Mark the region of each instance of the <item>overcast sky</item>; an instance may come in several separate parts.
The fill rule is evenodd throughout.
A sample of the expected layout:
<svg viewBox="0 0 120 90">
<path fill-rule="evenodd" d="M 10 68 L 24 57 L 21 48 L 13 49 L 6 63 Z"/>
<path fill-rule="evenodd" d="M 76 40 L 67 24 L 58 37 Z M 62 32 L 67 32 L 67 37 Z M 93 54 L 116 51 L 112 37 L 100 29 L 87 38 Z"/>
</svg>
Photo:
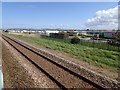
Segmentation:
<svg viewBox="0 0 120 90">
<path fill-rule="evenodd" d="M 3 2 L 2 7 L 2 15 L 3 23 L 2 21 L 3 27 L 14 28 L 12 27 L 33 28 L 55 28 L 72 29 L 88 29 L 86 28 L 93 29 L 113 29 L 117 29 L 118 27 L 118 3 L 116 2 L 35 2 Z"/>
</svg>

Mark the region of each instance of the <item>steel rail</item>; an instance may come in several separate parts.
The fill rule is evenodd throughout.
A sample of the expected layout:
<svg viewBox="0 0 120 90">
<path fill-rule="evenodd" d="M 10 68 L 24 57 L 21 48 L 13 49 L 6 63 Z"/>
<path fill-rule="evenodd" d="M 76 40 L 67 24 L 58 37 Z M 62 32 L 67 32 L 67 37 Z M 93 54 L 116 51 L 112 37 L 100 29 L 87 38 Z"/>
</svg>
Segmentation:
<svg viewBox="0 0 120 90">
<path fill-rule="evenodd" d="M 61 88 L 66 89 L 69 87 L 67 86 L 66 85 L 61 83 L 59 79 L 58 81 L 55 77 L 54 79 L 54 75 L 53 77 L 49 72 L 48 70 L 48 72 L 45 70 L 39 65 L 32 60 L 30 60 L 32 59 L 27 56 L 15 46 L 14 46 L 13 42 L 16 43 L 17 46 L 17 44 L 29 50 L 39 56 L 45 59 L 47 63 L 47 61 L 48 61 L 52 63 L 52 64 L 56 64 L 54 65 L 56 66 L 63 69 L 65 72 L 70 72 L 68 73 L 72 75 L 76 77 L 75 78 L 82 80 L 81 82 L 83 81 L 88 83 L 89 84 L 88 87 L 90 84 L 90 89 L 92 87 L 93 88 L 100 89 L 104 90 L 102 89 L 106 89 L 96 84 L 91 81 L 90 81 L 87 79 L 81 76 L 76 73 L 61 65 L 57 64 L 57 63 L 52 61 L 52 60 L 49 59 L 44 56 L 41 55 L 37 52 L 36 52 L 30 48 L 22 44 L 22 43 L 15 40 L 5 35 L 3 35 L 3 39 L 5 40 L 18 51 L 26 58 L 30 61 L 42 71 L 52 80 Z M 79 81 L 78 79 L 78 83 L 80 83 Z"/>
</svg>

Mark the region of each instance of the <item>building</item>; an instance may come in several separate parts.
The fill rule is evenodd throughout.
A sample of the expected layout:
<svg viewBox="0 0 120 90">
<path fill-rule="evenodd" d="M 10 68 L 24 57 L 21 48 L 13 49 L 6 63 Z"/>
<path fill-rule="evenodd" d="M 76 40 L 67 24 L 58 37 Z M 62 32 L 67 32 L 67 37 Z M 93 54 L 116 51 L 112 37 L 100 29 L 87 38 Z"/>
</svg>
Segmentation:
<svg viewBox="0 0 120 90">
<path fill-rule="evenodd" d="M 116 38 L 114 37 L 118 34 L 120 34 L 120 31 L 105 31 L 104 33 L 104 37 L 107 38 Z"/>
<path fill-rule="evenodd" d="M 59 33 L 59 31 L 55 30 L 44 30 L 44 34 L 48 36 L 50 36 L 50 33 Z"/>
<path fill-rule="evenodd" d="M 88 35 L 86 31 L 79 31 L 80 32 L 77 34 L 81 35 L 86 35 L 84 36 Z"/>
</svg>

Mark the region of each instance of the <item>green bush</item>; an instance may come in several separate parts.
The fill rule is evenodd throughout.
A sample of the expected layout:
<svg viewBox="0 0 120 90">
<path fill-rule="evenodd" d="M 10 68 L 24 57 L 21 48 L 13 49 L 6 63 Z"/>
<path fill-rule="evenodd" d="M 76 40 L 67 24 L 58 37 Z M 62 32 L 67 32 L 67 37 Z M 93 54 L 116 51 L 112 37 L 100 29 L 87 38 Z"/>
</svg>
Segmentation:
<svg viewBox="0 0 120 90">
<path fill-rule="evenodd" d="M 80 41 L 81 40 L 77 37 L 73 38 L 71 40 L 72 45 L 73 44 L 78 44 Z"/>
</svg>

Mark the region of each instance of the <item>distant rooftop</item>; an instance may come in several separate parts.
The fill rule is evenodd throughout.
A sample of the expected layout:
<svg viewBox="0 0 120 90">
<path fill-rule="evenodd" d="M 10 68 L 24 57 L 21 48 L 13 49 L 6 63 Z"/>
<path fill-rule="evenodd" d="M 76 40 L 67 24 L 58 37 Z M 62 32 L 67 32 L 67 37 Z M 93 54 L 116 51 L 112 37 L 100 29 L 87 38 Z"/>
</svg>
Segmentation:
<svg viewBox="0 0 120 90">
<path fill-rule="evenodd" d="M 104 31 L 107 33 L 120 33 L 120 31 Z"/>
</svg>

